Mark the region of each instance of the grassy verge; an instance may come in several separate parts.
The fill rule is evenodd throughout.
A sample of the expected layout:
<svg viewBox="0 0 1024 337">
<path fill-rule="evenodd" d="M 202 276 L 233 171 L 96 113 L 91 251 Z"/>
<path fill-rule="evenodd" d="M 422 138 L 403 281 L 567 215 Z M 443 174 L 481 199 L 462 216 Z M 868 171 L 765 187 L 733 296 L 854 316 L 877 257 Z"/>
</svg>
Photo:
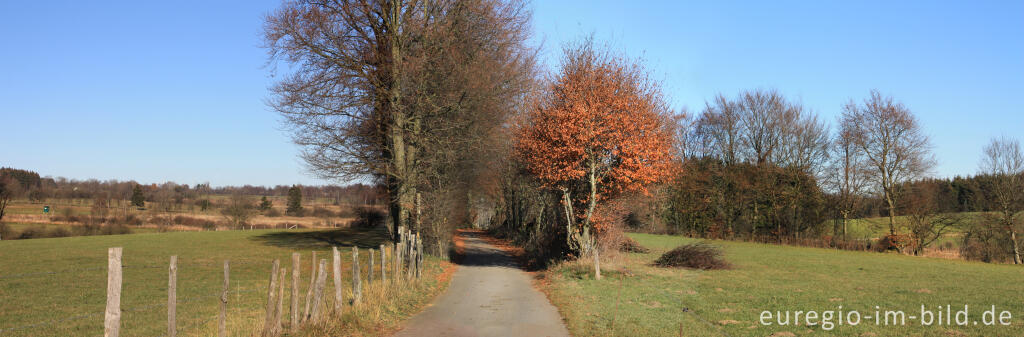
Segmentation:
<svg viewBox="0 0 1024 337">
<path fill-rule="evenodd" d="M 1017 336 L 1024 334 L 1024 304 L 1021 300 L 1024 289 L 1024 268 L 1011 265 L 999 265 L 898 255 L 720 241 L 712 242 L 724 248 L 725 258 L 734 265 L 731 270 L 701 271 L 653 267 L 651 263 L 667 250 L 696 240 L 673 236 L 630 234 L 638 243 L 652 249 L 649 254 L 622 254 L 603 262 L 603 281 L 593 281 L 591 266 L 584 262 L 570 262 L 553 267 L 543 274 L 541 286 L 561 312 L 572 334 L 579 336 L 602 335 L 663 336 L 667 335 L 788 336 L 819 335 L 858 336 Z M 830 331 L 823 324 L 807 325 L 765 326 L 759 323 L 761 311 L 838 311 L 841 305 L 845 315 L 854 309 L 862 315 L 873 315 L 877 305 L 882 310 L 903 310 L 907 316 L 919 316 L 923 305 L 932 308 L 950 303 L 956 312 L 969 304 L 969 321 L 979 321 L 978 326 L 922 326 L 920 320 L 907 319 L 904 326 L 874 325 L 874 319 L 863 319 L 859 325 L 837 325 Z M 993 305 L 1000 311 L 1010 311 L 1013 317 L 1011 326 L 982 326 L 982 313 Z"/>
<path fill-rule="evenodd" d="M 232 336 L 251 336 L 261 327 L 266 303 L 266 291 L 272 259 L 281 259 L 283 267 L 291 269 L 291 252 L 302 252 L 302 296 L 309 281 L 310 251 L 318 251 L 318 258 L 328 258 L 331 245 L 344 246 L 377 247 L 386 237 L 384 232 L 348 230 L 313 231 L 257 230 L 253 231 L 187 232 L 78 237 L 30 240 L 0 241 L 0 325 L 3 336 L 28 336 L 51 335 L 73 336 L 102 335 L 106 283 L 106 256 L 108 247 L 123 247 L 125 264 L 122 299 L 122 335 L 131 336 L 163 335 L 166 331 L 167 265 L 170 255 L 178 255 L 178 329 L 181 336 L 216 336 L 216 319 L 219 302 L 217 294 L 221 289 L 223 260 L 231 260 L 231 292 L 229 297 L 228 328 Z M 368 286 L 367 308 L 380 306 L 385 309 L 374 315 L 359 316 L 361 327 L 373 326 L 383 331 L 417 309 L 436 293 L 441 280 L 415 287 L 408 287 L 393 296 L 375 296 L 379 284 Z M 346 298 L 351 298 L 351 248 L 343 250 L 343 288 Z M 428 258 L 425 272 L 429 278 L 441 274 L 444 270 L 439 260 Z M 364 285 L 367 254 L 359 254 L 363 261 Z M 380 298 L 387 298 L 388 304 L 372 303 Z M 328 282 L 327 293 L 333 294 L 333 282 Z M 347 305 L 346 312 L 354 312 Z"/>
</svg>

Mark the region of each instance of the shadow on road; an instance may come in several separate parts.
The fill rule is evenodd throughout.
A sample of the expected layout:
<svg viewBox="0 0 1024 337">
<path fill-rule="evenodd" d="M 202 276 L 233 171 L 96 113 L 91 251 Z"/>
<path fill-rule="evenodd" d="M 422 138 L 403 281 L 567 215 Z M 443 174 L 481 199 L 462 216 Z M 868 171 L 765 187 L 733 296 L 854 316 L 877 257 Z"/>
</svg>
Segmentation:
<svg viewBox="0 0 1024 337">
<path fill-rule="evenodd" d="M 519 265 L 514 257 L 508 253 L 492 245 L 488 244 L 484 238 L 486 234 L 481 232 L 465 231 L 459 233 L 464 244 L 461 256 L 452 260 L 458 265 L 465 266 L 504 267 L 508 268 L 519 269 Z"/>
<path fill-rule="evenodd" d="M 361 248 L 378 248 L 381 243 L 389 242 L 387 230 L 381 229 L 368 229 L 344 228 L 340 229 L 311 231 L 288 231 L 274 232 L 256 236 L 250 239 L 266 245 L 295 249 L 329 249 L 333 246 L 346 247 L 357 246 Z"/>
</svg>

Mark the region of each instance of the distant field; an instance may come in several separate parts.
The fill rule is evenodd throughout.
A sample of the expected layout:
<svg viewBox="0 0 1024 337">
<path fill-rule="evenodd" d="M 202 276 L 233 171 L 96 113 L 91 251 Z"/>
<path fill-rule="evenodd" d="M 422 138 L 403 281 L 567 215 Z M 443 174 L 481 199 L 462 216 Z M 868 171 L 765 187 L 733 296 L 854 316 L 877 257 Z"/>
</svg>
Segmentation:
<svg viewBox="0 0 1024 337">
<path fill-rule="evenodd" d="M 343 229 L 326 231 L 278 230 L 184 232 L 0 241 L 0 328 L 3 336 L 33 336 L 46 335 L 89 336 L 102 335 L 105 300 L 107 247 L 123 247 L 125 270 L 122 299 L 122 336 L 162 335 L 166 332 L 167 268 L 169 256 L 178 255 L 178 325 L 182 336 L 210 336 L 216 334 L 217 294 L 221 289 L 223 259 L 231 260 L 231 293 L 229 301 L 229 329 L 234 336 L 251 336 L 263 320 L 271 260 L 281 258 L 283 267 L 290 268 L 290 253 L 302 252 L 303 292 L 308 284 L 311 251 L 318 251 L 318 258 L 327 258 L 330 245 L 377 247 L 387 235 L 382 231 L 359 231 Z M 408 303 L 410 291 L 404 290 L 376 308 L 376 316 L 362 319 L 371 328 L 384 331 L 379 322 L 393 324 L 432 297 L 433 293 L 414 293 L 415 307 Z M 351 275 L 351 248 L 345 247 L 342 259 L 344 274 Z M 425 271 L 429 280 L 442 271 L 436 260 L 431 258 Z M 343 277 L 347 299 L 351 296 L 351 276 Z M 333 293 L 333 285 L 328 281 L 328 293 Z M 361 255 L 365 274 L 366 255 Z M 5 330 L 22 326 L 16 331 Z"/>
<path fill-rule="evenodd" d="M 875 217 L 873 218 L 866 218 L 850 219 L 847 226 L 847 233 L 851 239 L 870 239 L 882 237 L 889 233 L 888 222 L 888 217 Z M 975 224 L 984 221 L 984 212 L 965 212 L 956 214 L 962 218 L 962 224 L 965 225 Z M 895 216 L 897 229 L 902 231 L 906 229 L 906 223 L 908 220 L 906 216 Z M 832 227 L 832 220 L 827 220 L 824 227 L 830 230 Z M 960 230 L 952 230 L 952 233 L 959 234 Z"/>
<path fill-rule="evenodd" d="M 67 215 L 82 217 L 92 215 L 92 199 L 57 199 L 44 202 L 31 202 L 25 199 L 14 200 L 8 207 L 4 220 L 14 232 L 13 237 L 17 237 L 20 232 L 27 228 L 45 228 L 50 231 L 58 226 L 74 225 L 65 221 L 58 221 Z M 358 205 L 332 205 L 328 199 L 311 201 L 304 204 L 306 215 L 301 217 L 283 215 L 285 208 L 285 197 L 268 197 L 279 216 L 267 216 L 255 210 L 248 222 L 257 227 L 275 227 L 295 225 L 314 228 L 345 227 L 355 219 L 351 212 Z M 129 225 L 133 233 L 143 233 L 158 232 L 158 223 L 154 219 L 161 217 L 165 218 L 182 217 L 218 222 L 224 227 L 229 219 L 224 216 L 218 202 L 226 202 L 227 196 L 214 195 L 209 198 L 216 204 L 204 211 L 194 205 L 184 205 L 172 210 L 161 210 L 156 203 L 147 203 L 147 208 L 143 210 L 125 206 L 127 202 L 115 200 L 107 210 L 108 217 L 122 217 L 132 214 L 143 222 L 141 226 Z M 198 230 L 204 229 L 197 227 L 171 226 L 162 228 L 167 231 Z M 332 212 L 334 216 L 314 216 L 314 209 L 324 209 Z M 258 203 L 259 197 L 249 196 L 253 205 Z M 50 207 L 50 213 L 42 212 L 45 205 Z"/>
<path fill-rule="evenodd" d="M 652 249 L 650 254 L 623 254 L 603 262 L 605 280 L 594 281 L 589 261 L 561 264 L 544 273 L 541 286 L 561 312 L 573 335 L 601 335 L 659 336 L 670 335 L 705 336 L 779 336 L 827 335 L 852 336 L 1024 336 L 1024 267 L 875 253 L 722 241 L 712 243 L 724 247 L 726 259 L 734 265 L 733 270 L 701 271 L 653 267 L 652 262 L 668 249 L 697 240 L 682 237 L 642 234 L 628 234 L 642 245 Z M 798 310 L 854 310 L 870 316 L 878 305 L 883 310 L 903 310 L 908 315 L 920 315 L 921 305 L 933 307 L 948 304 L 961 308 L 969 304 L 970 321 L 981 320 L 982 311 L 994 304 L 999 311 L 1009 310 L 1012 314 L 1012 326 L 921 326 L 918 320 L 907 320 L 906 326 L 877 326 L 867 320 L 856 326 L 843 325 L 826 332 L 822 326 L 762 326 L 759 322 L 761 311 Z"/>
</svg>

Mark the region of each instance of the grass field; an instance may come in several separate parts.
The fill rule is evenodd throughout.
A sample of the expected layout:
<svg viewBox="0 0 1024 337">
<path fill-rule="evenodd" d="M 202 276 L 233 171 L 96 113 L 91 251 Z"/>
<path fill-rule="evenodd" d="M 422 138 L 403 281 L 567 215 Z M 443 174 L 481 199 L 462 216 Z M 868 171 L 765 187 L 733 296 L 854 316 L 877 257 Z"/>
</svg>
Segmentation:
<svg viewBox="0 0 1024 337">
<path fill-rule="evenodd" d="M 261 326 L 272 259 L 281 259 L 283 267 L 291 269 L 290 253 L 302 252 L 302 295 L 308 283 L 311 251 L 318 250 L 318 258 L 328 258 L 331 245 L 345 246 L 342 261 L 346 298 L 351 298 L 351 244 L 366 248 L 378 246 L 385 237 L 384 231 L 360 231 L 343 229 L 327 231 L 293 231 L 271 230 L 203 232 L 181 232 L 0 241 L 0 327 L 3 336 L 29 336 L 48 335 L 93 336 L 102 334 L 105 302 L 107 247 L 123 247 L 124 277 L 122 299 L 122 336 L 164 335 L 166 331 L 167 272 L 169 256 L 178 255 L 178 318 L 179 336 L 215 336 L 218 297 L 222 282 L 222 264 L 225 259 L 231 260 L 231 291 L 229 302 L 228 329 L 236 336 L 249 336 Z M 429 258 L 425 270 L 424 286 L 406 287 L 382 297 L 378 282 L 365 291 L 384 302 L 375 304 L 370 316 L 353 319 L 363 330 L 358 334 L 371 335 L 385 333 L 406 316 L 416 311 L 444 287 L 434 280 L 443 270 L 441 261 Z M 367 253 L 359 255 L 363 259 L 364 285 Z M 329 281 L 327 293 L 333 294 L 333 287 Z"/>
<path fill-rule="evenodd" d="M 888 222 L 888 217 L 876 217 L 872 218 L 866 218 L 850 219 L 847 226 L 847 233 L 850 238 L 855 239 L 872 239 L 884 236 L 889 233 Z M 965 212 L 956 214 L 962 218 L 962 225 L 969 225 L 984 221 L 984 212 Z M 910 220 L 905 216 L 897 216 L 895 219 L 898 231 L 906 232 L 906 227 L 905 223 Z M 827 220 L 824 227 L 831 230 L 832 226 L 832 220 Z M 953 234 L 959 235 L 960 231 L 955 229 L 950 231 Z"/>
<path fill-rule="evenodd" d="M 540 284 L 563 315 L 571 332 L 576 336 L 599 335 L 664 336 L 669 335 L 704 336 L 792 336 L 817 335 L 860 336 L 1024 336 L 1024 267 L 897 255 L 722 241 L 712 241 L 724 249 L 725 257 L 733 266 L 732 270 L 702 271 L 653 267 L 651 263 L 667 250 L 696 240 L 681 237 L 643 234 L 629 234 L 640 244 L 651 249 L 650 254 L 622 254 L 603 262 L 603 281 L 594 281 L 590 264 L 582 261 L 561 264 L 540 275 Z M 969 305 L 969 320 L 981 322 L 983 312 L 995 304 L 997 312 L 1005 310 L 1012 312 L 1012 326 L 921 326 L 920 320 L 907 319 L 905 326 L 876 326 L 873 319 L 863 319 L 860 325 L 837 325 L 829 332 L 821 325 L 764 326 L 759 323 L 761 311 L 838 311 L 840 305 L 845 314 L 854 309 L 864 316 L 873 315 L 876 305 L 882 310 L 903 310 L 907 316 L 920 316 L 921 304 L 932 308 L 952 304 L 955 311 Z"/>
</svg>

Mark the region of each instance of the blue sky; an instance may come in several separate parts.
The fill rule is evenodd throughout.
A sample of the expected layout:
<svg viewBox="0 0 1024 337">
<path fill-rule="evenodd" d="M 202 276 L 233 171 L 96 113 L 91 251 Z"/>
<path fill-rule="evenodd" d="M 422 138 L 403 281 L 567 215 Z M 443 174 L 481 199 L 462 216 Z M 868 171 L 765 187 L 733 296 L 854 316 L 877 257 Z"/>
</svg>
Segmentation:
<svg viewBox="0 0 1024 337">
<path fill-rule="evenodd" d="M 306 173 L 277 117 L 264 103 L 270 82 L 265 52 L 260 46 L 262 16 L 279 5 L 278 1 L 83 2 L 79 1 L 23 2 L 0 2 L 0 29 L 5 33 L 0 51 L 0 165 L 31 169 L 50 176 L 185 183 L 208 182 L 218 185 L 324 184 Z M 560 44 L 591 34 L 634 57 L 642 57 L 663 84 L 673 106 L 699 112 L 707 98 L 720 92 L 729 95 L 752 88 L 775 88 L 832 122 L 846 101 L 864 98 L 873 87 L 898 98 L 917 114 L 935 146 L 938 177 L 975 173 L 981 148 L 993 135 L 1024 136 L 1024 2 L 942 1 L 770 1 L 648 1 L 534 1 L 535 42 L 543 46 L 542 60 L 550 67 L 556 66 Z"/>
</svg>

